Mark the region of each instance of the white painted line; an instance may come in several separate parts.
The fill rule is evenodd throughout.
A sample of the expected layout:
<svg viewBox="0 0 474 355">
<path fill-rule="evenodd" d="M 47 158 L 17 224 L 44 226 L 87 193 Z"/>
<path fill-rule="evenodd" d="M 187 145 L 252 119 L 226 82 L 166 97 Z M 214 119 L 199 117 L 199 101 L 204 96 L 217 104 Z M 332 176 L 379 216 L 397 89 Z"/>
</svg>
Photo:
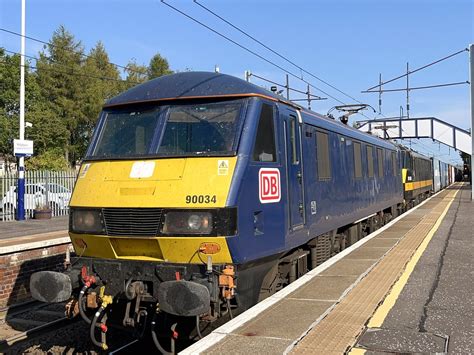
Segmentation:
<svg viewBox="0 0 474 355">
<path fill-rule="evenodd" d="M 181 355 L 192 355 L 199 354 L 213 346 L 235 330 L 256 317 L 261 313 L 275 304 L 311 280 L 319 274 L 333 265 L 344 257 L 381 233 L 422 206 L 432 198 L 438 195 L 440 191 L 413 208 L 394 219 L 384 226 L 332 257 L 324 263 L 313 269 L 298 279 L 275 294 L 267 298 L 244 312 L 215 330 L 205 337 L 179 353 Z M 344 297 L 373 267 L 376 263 L 360 276 L 343 294 L 340 299 Z M 337 303 L 335 303 L 312 324 L 316 324 L 328 314 Z"/>
<path fill-rule="evenodd" d="M 71 243 L 69 236 L 68 237 L 64 237 L 47 240 L 27 243 L 23 243 L 15 245 L 10 246 L 0 247 L 0 255 L 9 254 L 22 251 L 36 249 L 43 248 L 56 245 Z"/>
</svg>

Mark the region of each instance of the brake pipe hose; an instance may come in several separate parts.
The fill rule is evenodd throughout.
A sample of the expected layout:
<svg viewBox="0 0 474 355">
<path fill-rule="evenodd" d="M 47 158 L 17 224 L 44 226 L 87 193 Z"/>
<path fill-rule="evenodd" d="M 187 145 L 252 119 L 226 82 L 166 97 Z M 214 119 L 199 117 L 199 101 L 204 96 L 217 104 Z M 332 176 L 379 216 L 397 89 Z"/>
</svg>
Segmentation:
<svg viewBox="0 0 474 355">
<path fill-rule="evenodd" d="M 95 314 L 93 319 L 90 325 L 90 338 L 93 344 L 100 348 L 105 350 L 109 349 L 106 343 L 106 338 L 105 334 L 107 331 L 107 326 L 104 324 L 107 318 L 105 314 L 103 314 L 108 305 L 112 302 L 112 296 L 104 296 L 102 300 L 102 304 L 101 305 Z M 95 337 L 95 329 L 96 327 L 100 328 L 102 334 L 101 337 L 101 342 L 97 341 Z M 103 318 L 105 321 L 99 324 L 97 322 Z"/>
<path fill-rule="evenodd" d="M 89 287 L 88 285 L 84 285 L 79 294 L 78 302 L 79 312 L 81 316 L 87 324 L 91 324 L 91 320 L 86 314 L 83 305 L 84 296 L 86 292 Z"/>
<path fill-rule="evenodd" d="M 158 349 L 163 355 L 174 355 L 174 350 L 173 352 L 169 352 L 164 349 L 161 345 L 159 341 L 155 330 L 156 320 L 156 316 L 157 312 L 155 312 L 151 323 L 151 333 L 153 341 L 155 345 Z"/>
</svg>

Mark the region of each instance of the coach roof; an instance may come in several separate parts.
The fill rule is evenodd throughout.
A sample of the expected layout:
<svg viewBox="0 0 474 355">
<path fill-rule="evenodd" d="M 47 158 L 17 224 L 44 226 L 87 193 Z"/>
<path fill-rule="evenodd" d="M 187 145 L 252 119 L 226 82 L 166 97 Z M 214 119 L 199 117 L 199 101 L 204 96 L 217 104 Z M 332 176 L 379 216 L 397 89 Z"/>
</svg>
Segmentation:
<svg viewBox="0 0 474 355">
<path fill-rule="evenodd" d="M 181 99 L 187 99 L 209 97 L 231 97 L 254 96 L 262 96 L 277 101 L 286 101 L 284 98 L 260 87 L 238 78 L 224 74 L 208 72 L 185 72 L 163 76 L 136 86 L 128 90 L 109 100 L 104 107 L 117 106 L 132 103 L 158 101 Z"/>
</svg>

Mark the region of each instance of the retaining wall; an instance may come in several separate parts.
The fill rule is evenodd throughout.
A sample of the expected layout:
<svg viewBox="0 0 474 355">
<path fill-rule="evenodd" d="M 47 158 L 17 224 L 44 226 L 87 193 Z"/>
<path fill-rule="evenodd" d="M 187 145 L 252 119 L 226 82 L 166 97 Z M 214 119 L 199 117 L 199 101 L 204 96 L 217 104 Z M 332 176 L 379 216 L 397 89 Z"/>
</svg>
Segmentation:
<svg viewBox="0 0 474 355">
<path fill-rule="evenodd" d="M 40 241 L 21 244 L 5 247 L 0 247 L 0 312 L 3 313 L 8 308 L 32 300 L 29 288 L 29 281 L 30 277 L 33 272 L 45 270 L 58 271 L 63 270 L 63 265 L 67 248 L 72 249 L 72 246 L 68 237 L 44 241 Z"/>
</svg>

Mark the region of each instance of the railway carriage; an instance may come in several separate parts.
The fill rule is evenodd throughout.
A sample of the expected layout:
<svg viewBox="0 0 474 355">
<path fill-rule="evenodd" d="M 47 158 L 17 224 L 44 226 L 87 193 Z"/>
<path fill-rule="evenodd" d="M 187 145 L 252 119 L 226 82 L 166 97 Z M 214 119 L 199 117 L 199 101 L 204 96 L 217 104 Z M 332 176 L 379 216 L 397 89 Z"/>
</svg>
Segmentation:
<svg viewBox="0 0 474 355">
<path fill-rule="evenodd" d="M 410 154 L 391 143 L 358 131 L 341 123 L 307 110 L 257 86 L 225 74 L 198 72 L 188 72 L 161 77 L 135 87 L 107 102 L 100 117 L 90 146 L 79 173 L 70 204 L 70 236 L 77 255 L 64 273 L 40 272 L 32 276 L 30 285 L 33 297 L 50 303 L 72 298 L 78 301 L 80 314 L 91 326 L 92 342 L 106 348 L 103 323 L 137 329 L 141 335 L 152 322 L 152 336 L 161 350 L 157 334 L 172 334 L 179 329 L 180 336 L 192 336 L 205 323 L 210 323 L 244 310 L 293 281 L 308 270 L 382 225 L 402 212 L 408 185 L 429 179 L 417 173 L 416 180 L 408 180 L 418 166 L 416 156 L 413 167 L 402 169 Z M 88 308 L 98 309 L 94 317 L 88 315 Z M 189 318 L 196 321 L 194 328 L 187 325 Z"/>
<path fill-rule="evenodd" d="M 405 147 L 401 147 L 402 170 L 403 188 L 405 202 L 408 208 L 412 207 L 430 195 L 436 188 L 433 182 L 435 172 L 433 169 L 433 162 L 428 158 Z M 440 188 L 446 187 L 444 176 L 447 176 L 447 165 L 443 162 L 440 166 L 443 185 L 440 184 Z"/>
</svg>

